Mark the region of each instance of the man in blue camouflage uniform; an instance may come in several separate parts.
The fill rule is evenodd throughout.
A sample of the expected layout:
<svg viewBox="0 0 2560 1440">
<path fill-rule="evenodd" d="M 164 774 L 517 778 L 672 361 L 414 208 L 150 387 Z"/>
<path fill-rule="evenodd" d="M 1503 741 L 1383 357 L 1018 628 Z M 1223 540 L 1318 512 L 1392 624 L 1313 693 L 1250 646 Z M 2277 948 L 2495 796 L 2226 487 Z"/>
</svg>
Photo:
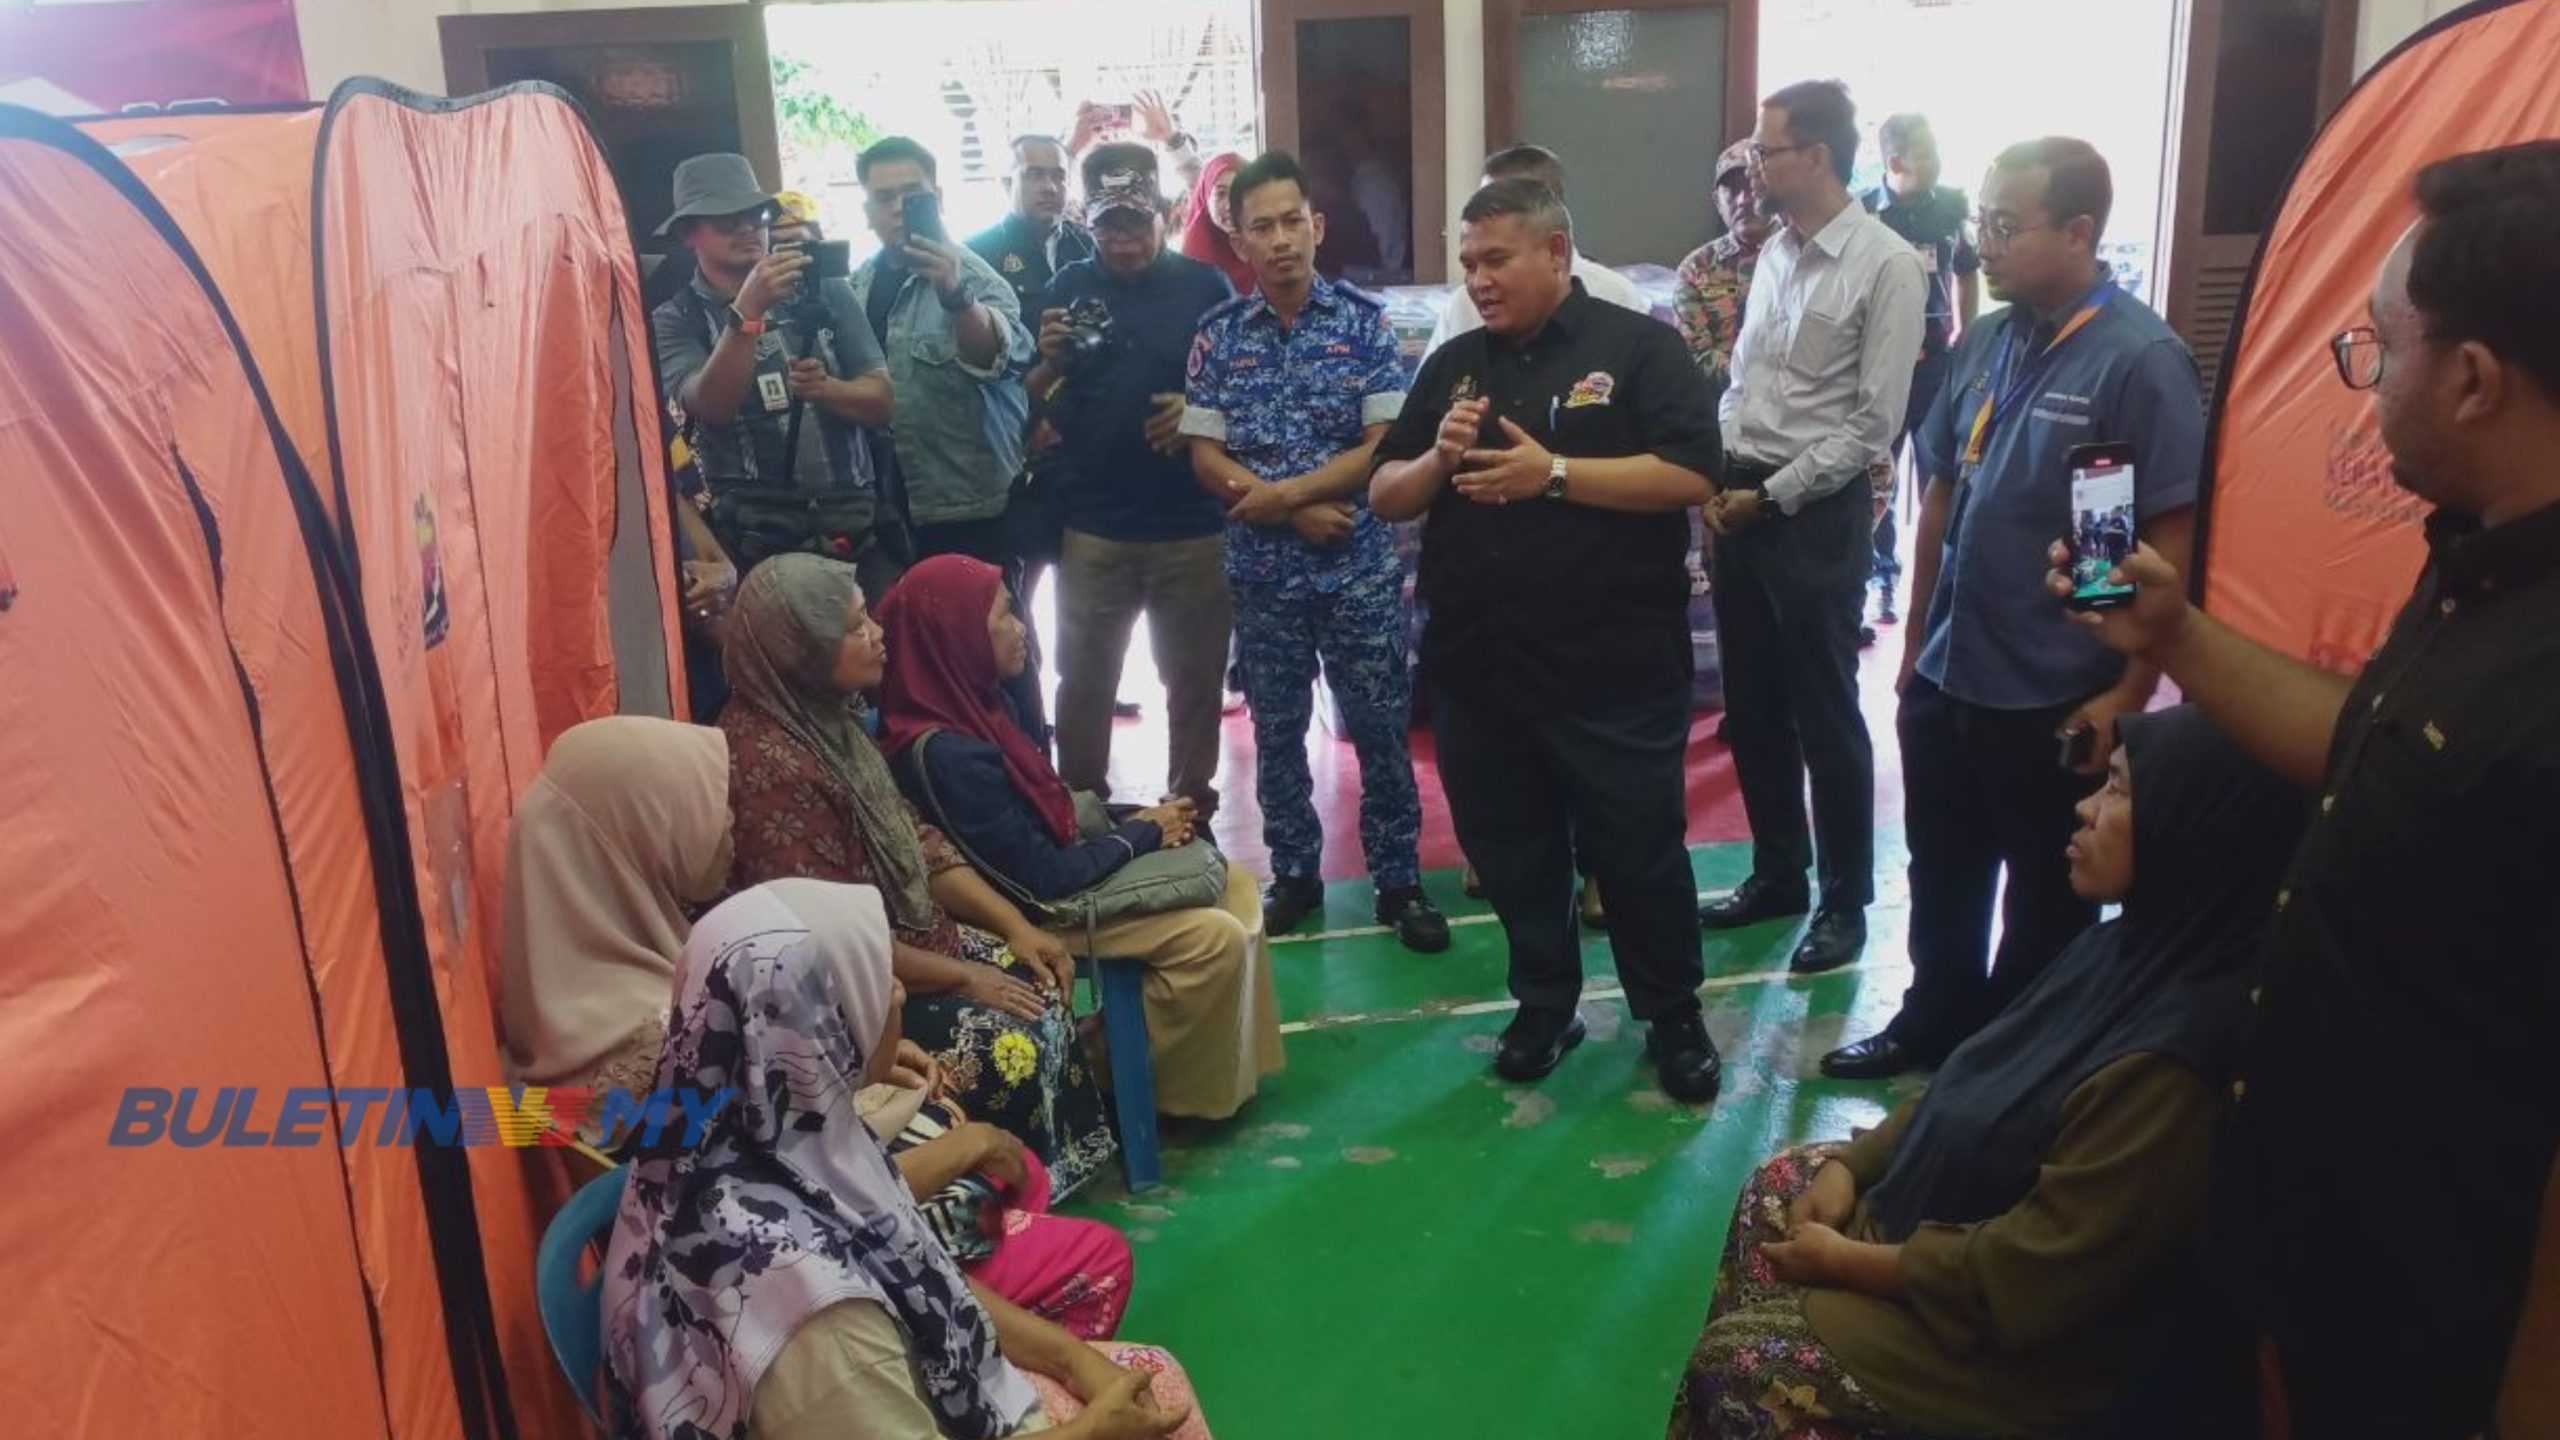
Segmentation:
<svg viewBox="0 0 2560 1440">
<path fill-rule="evenodd" d="M 1264 901 L 1267 932 L 1282 935 L 1322 905 L 1322 835 L 1305 746 L 1319 664 L 1347 719 L 1362 773 L 1361 840 L 1376 894 L 1376 916 L 1416 952 L 1440 952 L 1451 943 L 1447 923 L 1420 890 L 1418 855 L 1420 804 L 1408 744 L 1411 692 L 1402 574 L 1389 527 L 1370 513 L 1365 497 L 1372 450 L 1401 407 L 1405 376 L 1380 300 L 1316 275 L 1313 262 L 1324 231 L 1295 160 L 1272 152 L 1240 170 L 1229 196 L 1239 247 L 1257 271 L 1258 290 L 1208 313 L 1190 358 L 1184 423 L 1199 484 L 1229 508 L 1227 559 L 1246 696 L 1255 726 L 1258 794 L 1274 876 Z"/>
</svg>

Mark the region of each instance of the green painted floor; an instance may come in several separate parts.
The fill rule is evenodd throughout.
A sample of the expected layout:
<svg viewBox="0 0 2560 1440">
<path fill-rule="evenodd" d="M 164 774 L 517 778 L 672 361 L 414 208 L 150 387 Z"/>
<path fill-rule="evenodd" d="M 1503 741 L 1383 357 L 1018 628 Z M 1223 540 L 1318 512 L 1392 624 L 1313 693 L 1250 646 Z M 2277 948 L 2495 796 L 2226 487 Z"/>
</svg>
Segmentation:
<svg viewBox="0 0 2560 1440">
<path fill-rule="evenodd" d="M 1748 1171 L 1777 1146 L 1873 1123 L 1911 1082 L 1849 1084 L 1818 1077 L 1820 1055 L 1890 1018 L 1905 982 L 1903 897 L 1895 883 L 1869 916 L 1874 939 L 1861 965 L 1806 981 L 1783 975 L 1798 926 L 1781 922 L 1707 940 L 1707 1021 L 1728 1062 L 1721 1098 L 1695 1110 L 1661 1096 L 1616 987 L 1604 934 L 1586 937 L 1588 1042 L 1539 1086 L 1506 1085 L 1488 1070 L 1494 1038 L 1509 1017 L 1499 926 L 1446 875 L 1432 877 L 1433 894 L 1457 923 L 1451 953 L 1412 956 L 1383 933 L 1283 940 L 1274 951 L 1290 1064 L 1239 1117 L 1166 1152 L 1167 1185 L 1138 1199 L 1120 1189 L 1116 1170 L 1068 1208 L 1121 1225 L 1138 1254 L 1136 1294 L 1122 1333 L 1172 1349 L 1189 1368 L 1219 1440 L 1404 1437 L 1656 1437 L 1704 1309 L 1730 1208 Z M 1365 881 L 1331 886 L 1326 930 L 1372 929 Z M 1696 851 L 1701 890 L 1730 887 L 1748 867 L 1747 845 Z M 1900 874 L 1900 847 L 1884 836 L 1879 876 Z"/>
</svg>

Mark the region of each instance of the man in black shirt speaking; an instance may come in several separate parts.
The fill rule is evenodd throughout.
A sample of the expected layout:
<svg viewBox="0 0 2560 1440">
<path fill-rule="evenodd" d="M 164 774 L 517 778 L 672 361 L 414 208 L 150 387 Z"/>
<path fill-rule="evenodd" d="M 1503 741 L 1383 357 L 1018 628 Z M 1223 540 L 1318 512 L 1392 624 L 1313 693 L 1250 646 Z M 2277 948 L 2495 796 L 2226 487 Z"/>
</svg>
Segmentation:
<svg viewBox="0 0 2560 1440">
<path fill-rule="evenodd" d="M 1704 381 L 1677 333 L 1656 320 L 1591 299 L 1571 276 L 1571 220 L 1560 199 L 1536 181 L 1504 180 L 1480 189 L 1464 208 L 1461 258 L 1484 329 L 1449 341 L 1423 365 L 1399 419 L 1378 447 L 1370 504 L 1390 522 L 1426 515 L 1419 582 L 1429 613 L 1421 647 L 1442 776 L 1459 836 L 1506 931 L 1517 1014 L 1502 1036 L 1494 1066 L 1513 1081 L 1545 1076 L 1583 1036 L 1575 852 L 1611 900 L 1611 944 L 1632 1014 L 1650 1025 L 1648 1046 L 1667 1094 L 1692 1103 L 1713 1097 L 1722 1069 L 1696 1000 L 1703 969 L 1685 835 L 1683 756 L 1690 713 L 1686 510 L 1706 502 L 1720 458 L 1717 420 Z"/>
</svg>

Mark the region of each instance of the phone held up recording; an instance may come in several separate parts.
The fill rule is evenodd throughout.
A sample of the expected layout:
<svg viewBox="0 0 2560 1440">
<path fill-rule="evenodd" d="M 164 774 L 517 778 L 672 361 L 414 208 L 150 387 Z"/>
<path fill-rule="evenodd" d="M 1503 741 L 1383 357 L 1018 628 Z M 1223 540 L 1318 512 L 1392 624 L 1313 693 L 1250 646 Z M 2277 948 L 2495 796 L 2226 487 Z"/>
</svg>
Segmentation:
<svg viewBox="0 0 2560 1440">
<path fill-rule="evenodd" d="M 2069 451 L 2065 462 L 2071 476 L 2071 511 L 2066 536 L 2071 590 L 2066 602 L 2073 610 L 2086 611 L 2120 607 L 2132 603 L 2136 586 L 2111 579 L 2114 571 L 2131 557 L 2138 540 L 2135 455 L 2131 445 L 2114 443 L 2079 446 Z"/>
<path fill-rule="evenodd" d="M 903 196 L 900 201 L 902 226 L 908 238 L 929 240 L 938 243 L 947 243 L 938 195 L 925 191 L 914 191 Z"/>
</svg>

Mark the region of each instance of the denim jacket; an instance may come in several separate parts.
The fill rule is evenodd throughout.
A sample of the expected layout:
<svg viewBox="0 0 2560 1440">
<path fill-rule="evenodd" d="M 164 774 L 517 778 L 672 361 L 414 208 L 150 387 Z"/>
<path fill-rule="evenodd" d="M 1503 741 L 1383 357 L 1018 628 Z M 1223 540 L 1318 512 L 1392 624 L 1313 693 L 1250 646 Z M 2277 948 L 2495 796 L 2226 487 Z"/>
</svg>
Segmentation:
<svg viewBox="0 0 2560 1440">
<path fill-rule="evenodd" d="M 969 363 L 958 350 L 951 317 L 931 288 L 907 276 L 881 341 L 897 403 L 896 421 L 890 432 L 911 522 L 923 525 L 990 519 L 1005 512 L 1012 481 L 1022 467 L 1029 406 L 1021 381 L 1035 358 L 1033 334 L 1024 324 L 1015 290 L 989 264 L 964 246 L 954 245 L 965 293 L 991 310 L 1002 342 L 995 366 L 983 369 Z M 866 309 L 882 265 L 876 256 L 852 277 L 856 304 Z"/>
</svg>

